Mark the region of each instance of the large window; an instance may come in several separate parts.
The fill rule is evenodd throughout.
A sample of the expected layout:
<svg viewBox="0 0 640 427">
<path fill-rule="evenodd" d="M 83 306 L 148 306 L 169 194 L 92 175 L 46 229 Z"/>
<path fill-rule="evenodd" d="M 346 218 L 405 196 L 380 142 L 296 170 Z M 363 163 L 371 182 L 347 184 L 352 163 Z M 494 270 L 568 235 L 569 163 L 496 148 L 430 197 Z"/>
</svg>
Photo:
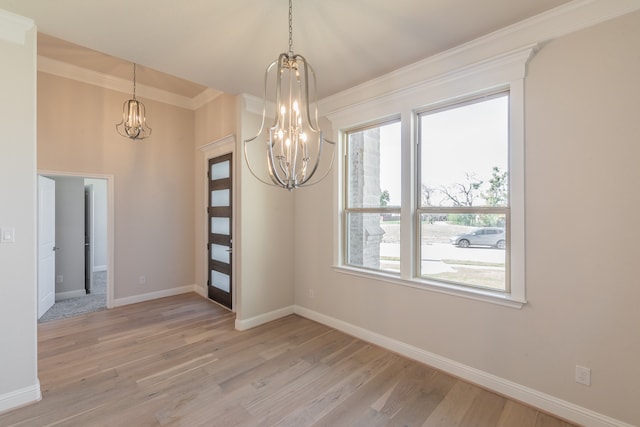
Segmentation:
<svg viewBox="0 0 640 427">
<path fill-rule="evenodd" d="M 399 254 L 400 242 L 401 168 L 401 154 L 400 121 L 395 121 L 347 132 L 346 136 L 346 149 L 348 160 L 346 164 L 346 182 L 344 219 L 345 235 L 345 264 L 375 270 L 381 270 L 398 273 L 400 269 L 400 258 Z"/>
<path fill-rule="evenodd" d="M 339 207 L 334 223 L 339 233 L 334 254 L 335 268 L 342 273 L 519 308 L 525 303 L 524 85 L 525 65 L 533 49 L 528 47 L 433 76 L 420 83 L 411 82 L 403 89 L 389 92 L 338 110 L 329 116 L 343 147 L 336 189 Z"/>
<path fill-rule="evenodd" d="M 418 114 L 419 148 L 419 192 L 417 224 L 419 243 L 419 277 L 426 279 L 504 292 L 509 290 L 509 281 L 506 273 L 509 248 L 509 168 L 508 164 L 509 142 L 509 95 L 504 93 L 472 99 Z"/>
</svg>

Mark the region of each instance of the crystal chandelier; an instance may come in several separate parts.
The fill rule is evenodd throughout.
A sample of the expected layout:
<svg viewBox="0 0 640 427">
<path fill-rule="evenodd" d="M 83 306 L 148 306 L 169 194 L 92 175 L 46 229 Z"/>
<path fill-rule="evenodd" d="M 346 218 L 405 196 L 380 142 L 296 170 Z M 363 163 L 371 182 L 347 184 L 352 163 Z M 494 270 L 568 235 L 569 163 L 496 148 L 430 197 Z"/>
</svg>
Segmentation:
<svg viewBox="0 0 640 427">
<path fill-rule="evenodd" d="M 145 105 L 136 99 L 136 65 L 134 62 L 133 67 L 133 98 L 123 103 L 123 117 L 121 122 L 115 126 L 119 134 L 125 137 L 135 140 L 141 140 L 150 136 L 152 130 L 146 123 Z"/>
<path fill-rule="evenodd" d="M 313 185 L 328 175 L 333 164 L 335 143 L 323 138 L 323 133 L 318 125 L 316 98 L 316 79 L 313 69 L 303 56 L 293 53 L 292 32 L 292 0 L 289 0 L 289 49 L 268 66 L 265 72 L 264 104 L 260 129 L 257 135 L 244 141 L 244 155 L 249 169 L 256 178 L 264 183 L 292 190 L 299 187 Z M 252 149 L 248 146 L 255 141 L 266 148 L 262 163 L 266 163 L 264 177 L 259 176 L 249 159 Z M 267 113 L 267 104 L 275 104 L 275 116 L 271 126 L 266 129 Z M 322 159 L 328 160 L 328 167 L 319 178 L 311 179 L 318 170 Z M 275 85 L 272 80 L 270 85 L 275 86 L 274 98 L 268 99 L 269 78 L 275 78 Z M 331 145 L 331 154 L 323 152 L 326 144 Z"/>
</svg>

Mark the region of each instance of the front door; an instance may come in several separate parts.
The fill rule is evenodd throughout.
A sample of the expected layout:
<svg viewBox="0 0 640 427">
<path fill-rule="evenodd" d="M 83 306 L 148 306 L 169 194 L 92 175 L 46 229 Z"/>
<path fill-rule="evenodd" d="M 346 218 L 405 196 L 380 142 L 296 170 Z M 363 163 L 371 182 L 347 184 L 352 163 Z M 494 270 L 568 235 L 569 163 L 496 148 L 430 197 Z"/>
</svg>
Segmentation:
<svg viewBox="0 0 640 427">
<path fill-rule="evenodd" d="M 232 221 L 232 153 L 209 159 L 208 168 L 208 192 L 209 196 L 208 209 L 209 226 L 208 239 L 208 297 L 226 307 L 232 309 Z"/>
<path fill-rule="evenodd" d="M 55 252 L 57 248 L 55 246 L 55 181 L 51 179 L 40 176 L 38 176 L 38 319 L 48 311 L 53 305 L 55 301 Z"/>
</svg>

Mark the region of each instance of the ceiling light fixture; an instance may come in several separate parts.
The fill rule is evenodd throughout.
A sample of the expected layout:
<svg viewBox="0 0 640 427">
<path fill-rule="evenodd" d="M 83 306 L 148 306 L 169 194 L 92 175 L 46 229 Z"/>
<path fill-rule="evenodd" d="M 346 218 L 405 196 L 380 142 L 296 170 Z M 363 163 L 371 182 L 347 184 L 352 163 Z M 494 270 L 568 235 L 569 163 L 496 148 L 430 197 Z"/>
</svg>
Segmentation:
<svg viewBox="0 0 640 427">
<path fill-rule="evenodd" d="M 323 133 L 319 127 L 316 100 L 316 78 L 313 69 L 303 56 L 293 53 L 292 32 L 292 0 L 289 0 L 289 49 L 268 66 L 265 73 L 264 104 L 260 129 L 257 135 L 244 141 L 244 154 L 249 169 L 256 178 L 266 184 L 277 186 L 290 190 L 315 184 L 327 176 L 332 167 L 335 153 L 335 143 L 323 138 Z M 266 155 L 261 162 L 266 164 L 267 177 L 261 178 L 249 161 L 250 153 L 257 151 L 249 148 L 249 143 L 257 140 L 257 147 L 264 147 L 259 139 L 263 134 L 266 147 Z M 332 146 L 327 171 L 319 178 L 311 180 L 315 173 L 319 170 L 320 162 L 329 156 L 323 150 L 326 142 Z M 267 118 L 267 105 L 273 103 L 275 107 L 273 123 L 268 129 L 268 139 L 265 124 Z M 275 68 L 275 99 L 268 100 L 270 77 Z"/>
<path fill-rule="evenodd" d="M 135 140 L 139 139 L 140 140 L 147 138 L 151 135 L 152 130 L 146 123 L 145 105 L 136 99 L 136 65 L 134 62 L 133 67 L 133 98 L 127 101 L 123 105 L 123 120 L 115 126 L 119 134 L 125 137 Z"/>
</svg>

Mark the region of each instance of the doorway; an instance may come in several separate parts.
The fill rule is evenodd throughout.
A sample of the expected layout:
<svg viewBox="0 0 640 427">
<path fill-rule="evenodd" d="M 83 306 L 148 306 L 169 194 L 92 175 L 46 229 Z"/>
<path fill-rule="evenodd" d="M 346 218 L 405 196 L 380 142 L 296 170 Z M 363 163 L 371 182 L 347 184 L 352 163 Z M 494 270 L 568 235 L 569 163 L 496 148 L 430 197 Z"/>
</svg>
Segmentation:
<svg viewBox="0 0 640 427">
<path fill-rule="evenodd" d="M 55 305 L 43 315 L 40 321 L 46 321 L 73 316 L 112 307 L 113 297 L 113 177 L 109 176 L 39 171 L 39 175 L 48 177 L 56 183 L 55 202 L 56 207 L 55 246 L 56 263 L 54 275 L 55 287 Z M 51 274 L 40 270 L 39 277 Z"/>
<path fill-rule="evenodd" d="M 218 303 L 232 310 L 232 259 L 233 255 L 232 216 L 232 153 L 208 159 L 208 204 L 207 208 L 208 216 L 208 276 L 207 283 L 208 297 Z"/>
</svg>

